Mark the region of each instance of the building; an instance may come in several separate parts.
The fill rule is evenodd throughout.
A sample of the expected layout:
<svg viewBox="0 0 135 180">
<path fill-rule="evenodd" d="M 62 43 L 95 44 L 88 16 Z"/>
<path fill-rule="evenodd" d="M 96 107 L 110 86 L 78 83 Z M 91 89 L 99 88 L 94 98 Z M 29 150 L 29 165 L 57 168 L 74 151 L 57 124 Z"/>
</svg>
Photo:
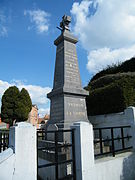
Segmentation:
<svg viewBox="0 0 135 180">
<path fill-rule="evenodd" d="M 38 124 L 46 124 L 49 119 L 50 119 L 50 115 L 46 114 L 43 118 L 38 118 Z"/>
<path fill-rule="evenodd" d="M 38 108 L 36 104 L 35 104 L 31 106 L 33 107 L 32 108 L 30 114 L 29 112 L 28 122 L 35 126 L 37 126 L 38 122 Z"/>
<path fill-rule="evenodd" d="M 1 113 L 0 116 L 0 129 L 9 129 L 9 124 L 7 124 L 3 122 L 2 123 L 1 117 Z"/>
<path fill-rule="evenodd" d="M 41 128 L 41 126 L 46 124 L 50 118 L 50 115 L 46 114 L 43 118 L 38 118 L 38 121 L 37 128 Z"/>
</svg>

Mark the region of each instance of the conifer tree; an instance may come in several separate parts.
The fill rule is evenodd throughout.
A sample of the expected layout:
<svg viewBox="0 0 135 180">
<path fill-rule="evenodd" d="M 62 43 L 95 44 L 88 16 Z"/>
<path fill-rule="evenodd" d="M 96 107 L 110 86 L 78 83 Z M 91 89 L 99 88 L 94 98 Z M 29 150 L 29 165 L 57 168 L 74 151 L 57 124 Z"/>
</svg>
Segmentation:
<svg viewBox="0 0 135 180">
<path fill-rule="evenodd" d="M 16 121 L 18 122 L 22 121 L 26 121 L 28 119 L 28 115 L 31 110 L 32 106 L 32 104 L 31 99 L 27 90 L 23 88 L 20 93 L 17 99 L 15 107 L 15 111 Z"/>
<path fill-rule="evenodd" d="M 4 93 L 2 97 L 1 115 L 2 121 L 6 123 L 9 123 L 10 126 L 13 125 L 13 122 L 16 118 L 14 113 L 15 109 L 15 104 L 18 98 L 19 94 L 19 89 L 15 86 L 11 86 L 13 87 L 9 87 Z"/>
<path fill-rule="evenodd" d="M 20 92 L 19 89 L 15 86 L 11 86 L 13 87 L 9 87 L 4 93 L 2 97 L 1 115 L 2 121 L 6 123 L 9 123 L 10 126 L 12 126 L 14 121 L 20 122 L 21 121 L 26 121 L 28 119 L 28 115 L 31 110 L 32 106 L 31 98 L 30 97 L 28 92 L 24 87 Z"/>
</svg>

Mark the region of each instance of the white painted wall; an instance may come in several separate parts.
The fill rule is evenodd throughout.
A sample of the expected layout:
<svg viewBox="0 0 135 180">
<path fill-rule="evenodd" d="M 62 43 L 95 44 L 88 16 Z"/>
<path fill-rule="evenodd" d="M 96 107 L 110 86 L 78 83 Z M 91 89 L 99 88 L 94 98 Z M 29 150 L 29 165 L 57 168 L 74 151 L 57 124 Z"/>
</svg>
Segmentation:
<svg viewBox="0 0 135 180">
<path fill-rule="evenodd" d="M 98 160 L 94 160 L 93 139 L 93 131 L 92 126 L 90 123 L 84 122 L 77 122 L 79 123 L 74 123 L 74 124 L 71 128 L 75 128 L 75 146 L 76 166 L 76 172 L 77 180 L 134 180 L 135 178 L 135 152 L 129 152 L 118 155 L 114 157 L 110 157 L 102 158 Z M 135 139 L 133 136 L 133 147 L 135 144 Z M 132 132 L 135 134 L 135 131 Z"/>
<path fill-rule="evenodd" d="M 14 154 L 12 149 L 10 148 L 8 148 L 8 149 L 4 151 L 1 153 L 0 154 L 0 180 L 8 180 L 8 179 L 10 180 L 13 175 L 14 171 L 13 167 L 14 167 L 15 154 Z"/>
<path fill-rule="evenodd" d="M 10 128 L 9 145 L 10 148 L 9 148 L 5 151 L 1 153 L 0 154 L 0 180 L 36 180 L 37 178 L 37 166 L 36 139 L 36 128 L 34 127 L 30 124 L 25 122 L 20 122 L 22 123 L 19 123 L 15 126 Z"/>
<path fill-rule="evenodd" d="M 88 118 L 90 122 L 93 126 L 94 127 L 98 128 L 102 127 L 106 127 L 111 126 L 109 127 L 116 126 L 120 126 L 131 125 L 135 118 L 134 114 L 135 108 L 135 107 L 130 106 L 129 108 L 128 106 L 128 108 L 124 110 L 124 112 L 109 114 L 102 115 L 90 116 Z"/>
<path fill-rule="evenodd" d="M 133 152 L 128 152 L 126 153 L 125 153 L 118 155 L 113 158 L 113 157 L 104 158 L 95 161 L 94 168 L 91 168 L 90 172 L 91 176 L 91 180 L 135 180 L 135 153 Z M 90 180 L 88 177 L 86 180 Z"/>
<path fill-rule="evenodd" d="M 74 125 L 70 127 L 72 128 L 75 129 L 75 150 L 76 168 L 76 176 L 77 180 L 86 180 L 89 176 L 90 178 L 90 170 L 94 165 L 94 150 L 93 143 L 90 142 L 93 142 L 93 134 L 90 132 L 93 132 L 92 125 L 86 122 L 80 122 L 78 123 L 74 123 Z"/>
</svg>

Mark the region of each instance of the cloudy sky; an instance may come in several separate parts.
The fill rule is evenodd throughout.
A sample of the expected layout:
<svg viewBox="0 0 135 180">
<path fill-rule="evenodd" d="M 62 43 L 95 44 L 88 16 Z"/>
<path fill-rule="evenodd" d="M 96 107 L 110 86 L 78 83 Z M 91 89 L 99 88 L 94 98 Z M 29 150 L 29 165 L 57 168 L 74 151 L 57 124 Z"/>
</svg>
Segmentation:
<svg viewBox="0 0 135 180">
<path fill-rule="evenodd" d="M 53 43 L 60 33 L 56 28 L 61 20 L 61 18 L 64 14 L 71 15 L 72 19 L 71 28 L 73 33 L 78 37 L 79 41 L 77 45 L 77 51 L 81 77 L 83 86 L 87 85 L 88 81 L 94 74 L 107 66 L 113 63 L 121 62 L 134 56 L 135 56 L 135 0 L 59 0 L 55 1 L 51 0 L 25 0 L 21 1 L 15 0 L 0 0 L 0 77 L 0 99 L 2 96 L 4 91 L 10 86 L 15 85 L 20 88 L 25 87 L 29 92 L 31 96 L 33 104 L 37 104 L 39 108 L 39 113 L 42 117 L 44 114 L 49 112 L 49 101 L 46 97 L 46 94 L 52 89 L 55 61 L 56 48 Z"/>
</svg>

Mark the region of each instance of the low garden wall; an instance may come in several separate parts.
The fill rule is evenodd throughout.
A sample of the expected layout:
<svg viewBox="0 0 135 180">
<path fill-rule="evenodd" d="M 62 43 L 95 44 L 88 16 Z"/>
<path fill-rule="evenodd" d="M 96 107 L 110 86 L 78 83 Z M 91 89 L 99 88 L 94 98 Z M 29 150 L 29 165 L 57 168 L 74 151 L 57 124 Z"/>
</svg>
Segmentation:
<svg viewBox="0 0 135 180">
<path fill-rule="evenodd" d="M 37 162 L 36 143 L 36 128 L 31 125 L 32 124 L 22 122 L 20 123 L 19 123 L 15 126 L 10 128 L 9 139 L 9 148 L 1 153 L 0 154 L 0 179 L 3 180 L 25 180 L 23 179 L 30 180 L 36 180 L 37 178 Z"/>
<path fill-rule="evenodd" d="M 75 129 L 75 145 L 76 153 L 75 151 L 76 161 L 76 175 L 77 180 L 102 180 L 100 179 L 107 180 L 134 180 L 135 178 L 135 170 L 134 172 L 135 166 L 135 135 L 134 137 L 135 131 L 135 121 L 133 121 L 132 124 L 132 143 L 133 147 L 132 151 L 128 152 L 125 152 L 115 156 L 116 157 L 103 157 L 99 159 L 95 159 L 94 157 L 93 136 L 93 127 L 90 123 L 84 122 L 80 122 L 76 123 L 71 127 Z"/>
<path fill-rule="evenodd" d="M 103 115 L 89 116 L 88 118 L 90 122 L 93 126 L 93 127 L 98 128 L 106 127 L 121 126 L 125 126 L 130 125 L 132 124 L 134 119 L 135 119 L 135 108 L 133 107 L 128 107 L 128 108 L 124 110 L 124 112 L 119 113 L 107 114 Z"/>
</svg>

